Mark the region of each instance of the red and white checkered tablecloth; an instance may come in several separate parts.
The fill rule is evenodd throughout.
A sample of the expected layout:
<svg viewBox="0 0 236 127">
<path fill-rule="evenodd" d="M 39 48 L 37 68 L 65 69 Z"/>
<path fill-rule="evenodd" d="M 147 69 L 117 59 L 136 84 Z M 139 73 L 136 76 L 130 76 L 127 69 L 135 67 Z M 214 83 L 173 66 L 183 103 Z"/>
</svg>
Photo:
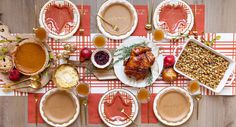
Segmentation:
<svg viewBox="0 0 236 127">
<path fill-rule="evenodd" d="M 207 33 L 204 35 L 206 40 L 210 40 L 220 34 L 221 38 L 222 39 L 215 41 L 217 42 L 213 44 L 213 48 L 218 51 L 222 53 L 235 61 L 236 61 L 236 44 L 235 33 Z M 102 81 L 98 81 L 92 74 L 90 75 L 85 74 L 86 70 L 82 68 L 78 68 L 79 72 L 80 72 L 80 76 L 83 81 L 89 83 L 91 86 L 91 93 L 103 93 L 109 90 L 116 88 L 123 88 L 134 89 L 124 85 L 117 79 L 117 80 Z M 95 49 L 92 43 L 92 37 L 96 34 L 92 34 L 89 36 L 75 36 L 65 41 L 61 41 L 59 42 L 52 39 L 49 40 L 49 44 L 52 48 L 55 53 L 61 52 L 63 49 L 63 45 L 67 43 L 71 43 L 76 44 L 76 45 L 78 49 L 74 54 L 73 53 L 70 59 L 73 60 L 79 60 L 79 52 L 83 47 L 87 47 L 92 49 L 93 50 Z M 165 87 L 172 86 L 186 87 L 186 85 L 189 80 L 183 76 L 179 75 L 178 79 L 172 83 L 168 83 L 163 81 L 164 80 L 159 79 L 151 86 L 149 88 L 152 93 L 156 93 Z M 216 94 L 213 92 L 204 88 L 202 88 L 202 94 L 205 95 L 236 95 L 236 81 L 232 81 L 234 82 L 229 86 L 226 86 L 223 90 L 223 91 L 218 94 Z M 161 43 L 156 43 L 156 45 L 162 47 L 163 53 L 163 55 L 173 54 L 173 51 L 176 46 L 181 45 L 185 42 L 182 40 L 174 43 L 173 42 Z M 16 91 L 8 93 L 3 93 L 1 89 L 0 92 L 0 96 L 27 96 L 27 93 L 17 92 Z M 119 46 L 120 43 L 122 43 L 122 40 L 117 41 L 113 40 L 109 40 L 108 44 L 106 48 L 114 49 Z M 38 91 L 38 93 L 44 93 L 50 89 L 55 87 L 53 83 L 51 81 L 46 87 Z M 151 39 L 151 37 L 148 33 L 146 37 Z M 181 50 L 177 50 L 178 53 Z M 2 85 L 5 82 L 1 82 Z"/>
<path fill-rule="evenodd" d="M 235 61 L 236 61 L 236 44 L 235 33 L 206 33 L 204 36 L 206 40 L 211 40 L 217 36 L 221 36 L 221 39 L 216 41 L 213 45 L 213 48 L 218 51 L 222 53 Z M 89 83 L 91 86 L 91 93 L 103 93 L 109 90 L 116 88 L 125 88 L 136 91 L 136 89 L 122 84 L 119 80 L 99 81 L 92 75 L 88 75 L 90 76 L 85 75 L 85 69 L 79 68 L 80 76 L 82 77 L 83 81 Z M 81 37 L 77 36 L 72 38 L 66 42 L 60 42 L 62 43 L 52 45 L 53 49 L 55 50 L 62 49 L 64 44 L 69 42 L 70 43 L 76 43 L 77 47 L 80 49 L 84 47 L 88 47 L 92 49 L 94 49 L 93 42 L 92 44 L 92 39 L 95 34 L 91 34 L 91 36 L 83 37 Z M 166 82 L 161 79 L 159 79 L 151 86 L 149 86 L 151 92 L 154 93 L 158 93 L 161 89 L 165 87 L 172 86 L 186 87 L 186 85 L 189 80 L 183 76 L 179 75 L 178 79 L 172 83 L 170 83 Z M 162 47 L 163 53 L 163 55 L 173 54 L 173 51 L 176 46 L 184 44 L 184 40 L 181 40 L 174 43 L 172 42 L 160 43 L 156 43 L 156 45 Z M 223 91 L 218 94 L 217 95 L 235 95 L 236 93 L 236 81 L 232 81 L 234 82 L 229 86 L 226 86 L 223 90 Z M 122 40 L 117 41 L 111 40 L 110 39 L 106 48 L 113 49 L 114 49 L 119 46 L 122 41 Z M 202 87 L 202 94 L 205 95 L 216 95 L 214 92 L 212 92 Z M 79 51 L 78 51 L 70 58 L 73 60 L 79 60 L 78 55 Z M 151 35 L 147 33 L 147 38 L 152 39 Z M 177 53 L 181 51 L 177 50 Z M 131 36 L 131 38 L 133 37 L 135 36 Z"/>
</svg>

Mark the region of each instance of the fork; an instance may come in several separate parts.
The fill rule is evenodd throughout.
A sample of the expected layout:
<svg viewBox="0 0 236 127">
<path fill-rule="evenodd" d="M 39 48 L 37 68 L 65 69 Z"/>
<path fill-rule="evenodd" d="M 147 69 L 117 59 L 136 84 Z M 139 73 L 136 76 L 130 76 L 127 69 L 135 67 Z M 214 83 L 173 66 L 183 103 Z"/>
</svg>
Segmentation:
<svg viewBox="0 0 236 127">
<path fill-rule="evenodd" d="M 35 115 L 36 127 L 38 126 L 38 95 L 36 94 L 34 94 L 35 106 Z"/>
<path fill-rule="evenodd" d="M 133 121 L 131 117 L 130 119 L 130 116 L 126 113 L 124 109 L 123 108 L 120 110 L 122 114 L 123 113 L 133 124 L 134 122 L 134 125 L 138 126 L 138 125 L 134 120 Z"/>
<path fill-rule="evenodd" d="M 101 20 L 102 18 L 102 22 L 103 21 L 107 24 L 111 26 L 113 30 L 118 31 L 119 31 L 119 29 L 117 25 L 112 24 L 99 15 L 97 15 Z"/>
</svg>

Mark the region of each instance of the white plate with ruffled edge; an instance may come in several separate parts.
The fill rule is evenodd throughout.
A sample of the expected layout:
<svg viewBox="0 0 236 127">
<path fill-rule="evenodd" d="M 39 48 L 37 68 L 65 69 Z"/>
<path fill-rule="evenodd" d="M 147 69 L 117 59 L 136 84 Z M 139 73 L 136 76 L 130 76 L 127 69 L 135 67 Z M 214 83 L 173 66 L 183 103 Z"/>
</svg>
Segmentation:
<svg viewBox="0 0 236 127">
<path fill-rule="evenodd" d="M 186 122 L 191 116 L 192 115 L 194 106 L 192 97 L 190 95 L 187 91 L 182 88 L 176 87 L 169 87 L 162 89 L 156 96 L 153 103 L 153 110 L 155 115 L 159 121 L 168 126 L 178 126 Z M 190 104 L 189 107 L 189 111 L 185 117 L 181 120 L 177 122 L 176 121 L 174 122 L 168 121 L 164 119 L 159 115 L 157 106 L 158 98 L 159 100 L 161 96 L 170 91 L 177 91 L 182 94 L 186 97 L 187 97 Z"/>
<path fill-rule="evenodd" d="M 181 0 L 165 0 L 159 4 L 156 8 L 153 14 L 153 21 L 155 29 L 162 29 L 165 33 L 165 38 L 169 39 L 176 38 L 180 37 L 180 34 L 188 34 L 190 32 L 193 27 L 194 23 L 194 16 L 191 7 L 185 2 Z M 179 5 L 181 5 L 184 9 L 186 11 L 187 17 L 186 26 L 183 30 L 179 25 L 176 32 L 175 30 L 175 33 L 170 33 L 165 24 L 163 21 L 160 21 L 160 16 L 161 10 L 164 6 L 168 6 L 166 5 L 170 5 L 175 7 Z"/>
<path fill-rule="evenodd" d="M 78 9 L 76 5 L 69 0 L 49 0 L 42 8 L 40 12 L 39 18 L 39 22 L 41 27 L 45 28 L 45 30 L 49 33 L 48 36 L 55 39 L 66 39 L 74 35 L 78 29 L 80 25 L 80 14 Z M 71 10 L 72 8 L 73 14 L 73 22 L 68 22 L 70 23 L 64 24 L 67 26 L 64 26 L 63 30 L 58 33 L 56 31 L 56 25 L 52 22 L 54 21 L 48 21 L 50 22 L 46 23 L 46 15 L 45 17 L 46 12 L 51 5 L 55 5 L 54 4 L 58 6 L 60 5 L 61 6 L 67 5 Z"/>
<path fill-rule="evenodd" d="M 110 6 L 114 4 L 121 4 L 127 7 L 132 14 L 133 18 L 133 24 L 130 30 L 131 31 L 129 31 L 125 34 L 120 35 L 118 36 L 119 35 L 114 35 L 110 33 L 104 29 L 102 24 L 103 20 L 98 17 L 97 18 L 97 24 L 100 31 L 106 36 L 111 39 L 117 40 L 122 39 L 124 39 L 130 36 L 135 30 L 137 26 L 138 22 L 138 15 L 134 6 L 126 0 L 107 0 L 100 8 L 98 12 L 99 13 L 97 14 L 101 16 L 104 10 L 105 10 Z M 114 23 L 113 25 L 115 25 Z"/>
<path fill-rule="evenodd" d="M 152 52 L 155 57 L 155 61 L 151 67 L 151 71 L 152 77 L 151 83 L 147 81 L 150 80 L 150 76 L 147 76 L 145 79 L 141 80 L 137 80 L 133 78 L 128 77 L 125 73 L 124 70 L 125 69 L 124 64 L 124 60 L 119 61 L 119 62 L 114 64 L 114 71 L 117 77 L 120 81 L 126 85 L 133 87 L 145 87 L 155 82 L 160 75 L 162 71 L 163 67 L 163 55 L 158 51 L 160 50 L 152 41 L 147 39 L 148 38 L 140 37 L 130 37 L 127 39 L 123 40 L 123 43 L 116 49 L 118 50 L 124 47 L 128 47 L 133 45 L 136 44 L 146 43 L 146 45 L 152 49 Z M 116 62 L 120 57 L 123 57 L 120 55 L 112 57 L 115 59 L 112 61 Z M 121 53 L 121 51 L 117 52 L 116 51 L 115 55 Z"/>
<path fill-rule="evenodd" d="M 67 90 L 63 90 L 67 92 L 71 95 L 71 96 L 73 100 L 76 105 L 76 112 L 73 117 L 72 119 L 65 123 L 61 124 L 54 123 L 48 120 L 48 119 L 45 115 L 43 110 L 43 106 L 44 102 L 47 98 L 49 96 L 58 91 L 62 90 L 64 89 L 55 88 L 50 90 L 46 93 L 45 93 L 41 99 L 39 106 L 39 110 L 42 117 L 45 122 L 52 126 L 57 127 L 65 127 L 70 125 L 78 118 L 80 110 L 80 107 L 78 99 L 73 93 Z"/>
<path fill-rule="evenodd" d="M 125 89 L 112 89 L 104 94 L 101 98 L 98 107 L 98 109 L 100 117 L 105 124 L 110 127 L 125 127 L 130 125 L 136 118 L 138 114 L 139 110 L 138 102 L 135 96 L 129 91 Z M 111 121 L 106 115 L 104 105 L 105 107 L 105 103 L 112 103 L 112 102 L 114 98 L 118 93 L 119 95 L 126 104 L 129 103 L 130 103 L 132 107 L 131 108 L 131 112 L 130 117 L 124 120 L 117 120 Z M 121 110 L 119 109 L 112 109 L 115 110 Z M 123 108 L 121 107 L 120 107 L 118 108 Z M 117 117 L 115 118 L 114 116 L 115 120 Z M 125 110 L 124 112 L 126 112 Z M 126 116 L 125 114 L 124 116 Z"/>
</svg>

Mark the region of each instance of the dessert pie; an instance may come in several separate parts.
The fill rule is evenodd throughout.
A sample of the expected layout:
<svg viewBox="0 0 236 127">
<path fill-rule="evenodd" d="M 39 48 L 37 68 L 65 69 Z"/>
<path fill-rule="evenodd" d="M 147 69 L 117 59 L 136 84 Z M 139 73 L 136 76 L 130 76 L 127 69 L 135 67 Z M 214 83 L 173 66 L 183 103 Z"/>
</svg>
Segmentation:
<svg viewBox="0 0 236 127">
<path fill-rule="evenodd" d="M 46 48 L 42 44 L 29 40 L 25 40 L 27 41 L 23 42 L 17 47 L 13 57 L 13 60 L 16 68 L 22 73 L 26 75 L 33 75 L 39 73 L 43 71 L 48 62 L 48 53 Z"/>
</svg>

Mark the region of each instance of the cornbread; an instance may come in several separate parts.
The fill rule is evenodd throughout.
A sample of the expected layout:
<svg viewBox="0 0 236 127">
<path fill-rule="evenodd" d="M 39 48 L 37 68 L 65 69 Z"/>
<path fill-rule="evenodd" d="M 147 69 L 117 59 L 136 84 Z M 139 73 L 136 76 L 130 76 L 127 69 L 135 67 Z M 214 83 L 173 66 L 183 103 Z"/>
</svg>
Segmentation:
<svg viewBox="0 0 236 127">
<path fill-rule="evenodd" d="M 57 86 L 64 88 L 70 88 L 76 85 L 77 85 L 77 84 L 79 80 L 79 75 L 77 70 L 73 67 L 69 65 L 65 64 L 61 65 L 56 69 L 54 73 L 54 77 L 53 79 Z"/>
</svg>

